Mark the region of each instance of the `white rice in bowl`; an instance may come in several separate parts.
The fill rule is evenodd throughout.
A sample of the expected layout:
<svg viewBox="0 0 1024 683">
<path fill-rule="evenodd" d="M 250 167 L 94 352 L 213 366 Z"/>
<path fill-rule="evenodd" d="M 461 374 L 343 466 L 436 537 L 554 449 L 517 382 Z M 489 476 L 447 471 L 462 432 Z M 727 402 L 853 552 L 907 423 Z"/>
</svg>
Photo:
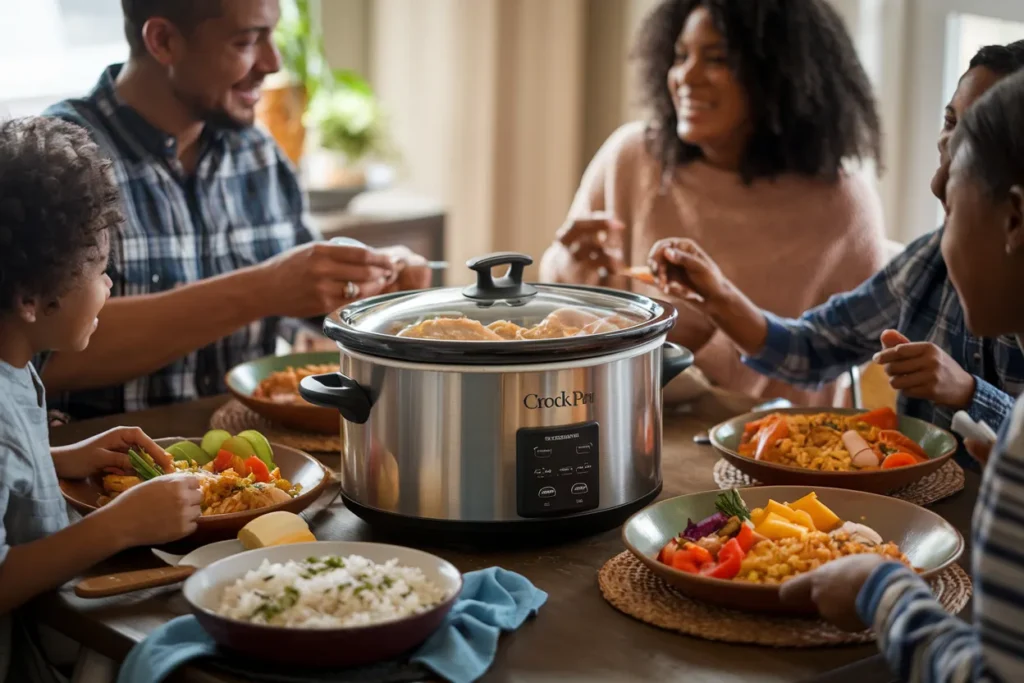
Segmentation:
<svg viewBox="0 0 1024 683">
<path fill-rule="evenodd" d="M 420 568 L 400 566 L 396 558 L 379 565 L 361 556 L 354 555 L 346 557 L 331 556 L 272 564 L 267 560 L 225 589 L 216 613 L 220 616 L 252 623 L 284 627 L 322 629 L 364 626 L 403 618 L 422 613 L 436 606 L 449 597 L 444 590 L 426 578 Z"/>
</svg>

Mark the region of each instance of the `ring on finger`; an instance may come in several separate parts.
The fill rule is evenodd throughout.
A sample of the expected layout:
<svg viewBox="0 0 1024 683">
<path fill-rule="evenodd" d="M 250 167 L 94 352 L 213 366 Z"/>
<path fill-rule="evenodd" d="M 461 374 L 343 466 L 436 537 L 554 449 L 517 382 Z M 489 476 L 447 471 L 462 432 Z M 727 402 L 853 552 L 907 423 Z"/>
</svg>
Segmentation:
<svg viewBox="0 0 1024 683">
<path fill-rule="evenodd" d="M 346 299 L 355 299 L 359 297 L 360 291 L 360 287 L 355 283 L 350 281 L 346 283 L 344 291 L 344 295 Z"/>
</svg>

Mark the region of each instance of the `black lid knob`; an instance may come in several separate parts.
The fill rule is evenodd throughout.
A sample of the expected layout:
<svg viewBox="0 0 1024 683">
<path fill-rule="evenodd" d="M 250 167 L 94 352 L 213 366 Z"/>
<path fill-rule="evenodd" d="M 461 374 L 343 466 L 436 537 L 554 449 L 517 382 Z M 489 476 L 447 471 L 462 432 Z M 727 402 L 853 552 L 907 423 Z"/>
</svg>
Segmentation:
<svg viewBox="0 0 1024 683">
<path fill-rule="evenodd" d="M 536 288 L 523 282 L 524 269 L 533 263 L 533 259 L 528 255 L 512 252 L 498 252 L 468 260 L 466 265 L 477 273 L 477 283 L 463 289 L 463 295 L 473 300 L 487 302 L 530 298 L 537 293 Z M 503 277 L 493 278 L 492 269 L 502 265 L 509 265 L 507 273 Z"/>
</svg>

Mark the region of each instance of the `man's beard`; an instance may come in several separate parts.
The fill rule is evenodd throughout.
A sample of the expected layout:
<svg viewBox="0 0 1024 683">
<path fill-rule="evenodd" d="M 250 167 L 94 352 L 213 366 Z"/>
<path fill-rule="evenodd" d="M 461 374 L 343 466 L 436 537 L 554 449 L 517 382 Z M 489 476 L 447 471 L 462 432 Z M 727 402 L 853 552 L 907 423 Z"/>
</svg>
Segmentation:
<svg viewBox="0 0 1024 683">
<path fill-rule="evenodd" d="M 252 127 L 255 122 L 255 117 L 248 120 L 240 119 L 231 115 L 220 105 L 210 106 L 202 102 L 199 98 L 179 92 L 178 97 L 183 101 L 188 103 L 193 113 L 194 119 L 216 129 L 238 131 Z"/>
</svg>

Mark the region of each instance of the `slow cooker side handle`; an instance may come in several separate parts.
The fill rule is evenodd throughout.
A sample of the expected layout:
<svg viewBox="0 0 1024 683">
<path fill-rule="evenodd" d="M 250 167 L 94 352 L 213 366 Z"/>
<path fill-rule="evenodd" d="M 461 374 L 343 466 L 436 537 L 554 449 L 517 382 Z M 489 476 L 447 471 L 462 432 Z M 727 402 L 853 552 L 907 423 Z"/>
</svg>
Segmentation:
<svg viewBox="0 0 1024 683">
<path fill-rule="evenodd" d="M 363 424 L 368 420 L 372 404 L 369 394 L 358 382 L 338 372 L 308 376 L 300 380 L 299 393 L 307 401 L 318 406 L 337 409 L 345 420 L 357 424 Z"/>
<path fill-rule="evenodd" d="M 662 371 L 661 386 L 663 388 L 673 379 L 693 365 L 694 359 L 693 353 L 689 350 L 675 343 L 667 342 L 662 346 Z"/>
</svg>

